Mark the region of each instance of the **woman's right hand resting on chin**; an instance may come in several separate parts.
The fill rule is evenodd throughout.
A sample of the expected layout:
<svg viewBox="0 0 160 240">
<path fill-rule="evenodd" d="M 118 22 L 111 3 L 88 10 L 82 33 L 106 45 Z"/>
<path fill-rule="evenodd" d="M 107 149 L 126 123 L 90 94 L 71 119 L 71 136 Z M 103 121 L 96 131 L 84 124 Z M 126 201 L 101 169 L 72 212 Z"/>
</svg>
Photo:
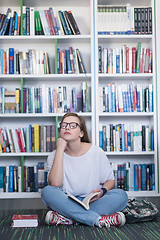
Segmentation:
<svg viewBox="0 0 160 240">
<path fill-rule="evenodd" d="M 62 138 L 58 138 L 56 145 L 57 149 L 58 150 L 62 150 L 64 152 L 66 149 L 68 144 L 67 141 L 66 141 Z"/>
</svg>

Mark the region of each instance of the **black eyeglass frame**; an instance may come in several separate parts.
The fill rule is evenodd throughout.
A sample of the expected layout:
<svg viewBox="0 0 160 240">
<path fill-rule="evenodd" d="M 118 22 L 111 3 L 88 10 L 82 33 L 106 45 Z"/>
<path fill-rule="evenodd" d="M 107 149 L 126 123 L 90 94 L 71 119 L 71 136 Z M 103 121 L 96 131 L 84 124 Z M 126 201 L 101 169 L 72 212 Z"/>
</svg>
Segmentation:
<svg viewBox="0 0 160 240">
<path fill-rule="evenodd" d="M 76 129 L 78 125 L 80 128 L 81 129 L 80 125 L 78 123 L 74 122 L 66 123 L 68 122 L 62 122 L 59 124 L 61 129 L 66 129 L 66 128 L 69 124 L 70 129 Z M 66 127 L 64 128 L 61 127 L 62 124 L 66 124 Z M 76 124 L 76 127 L 72 128 L 71 125 L 72 124 Z"/>
</svg>

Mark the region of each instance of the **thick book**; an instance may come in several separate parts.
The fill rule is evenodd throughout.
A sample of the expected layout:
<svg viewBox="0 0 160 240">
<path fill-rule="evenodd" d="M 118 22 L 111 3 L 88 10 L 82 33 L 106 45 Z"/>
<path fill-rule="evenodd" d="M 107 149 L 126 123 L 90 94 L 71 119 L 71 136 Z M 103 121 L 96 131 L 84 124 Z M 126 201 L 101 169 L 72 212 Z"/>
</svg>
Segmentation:
<svg viewBox="0 0 160 240">
<path fill-rule="evenodd" d="M 12 227 L 37 227 L 38 225 L 38 215 L 13 215 L 12 220 L 11 228 Z"/>
<path fill-rule="evenodd" d="M 81 205 L 87 210 L 89 210 L 90 207 L 89 206 L 90 200 L 95 196 L 99 194 L 101 192 L 94 192 L 96 193 L 91 193 L 86 196 L 82 201 L 77 198 L 73 195 L 68 194 L 68 197 L 72 199 Z"/>
</svg>

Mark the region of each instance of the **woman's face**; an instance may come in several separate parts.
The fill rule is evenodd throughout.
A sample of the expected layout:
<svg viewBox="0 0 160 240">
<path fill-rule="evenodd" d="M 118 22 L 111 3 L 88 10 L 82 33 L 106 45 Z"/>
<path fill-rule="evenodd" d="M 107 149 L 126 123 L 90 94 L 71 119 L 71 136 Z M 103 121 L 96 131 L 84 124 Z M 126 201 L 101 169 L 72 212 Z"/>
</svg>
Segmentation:
<svg viewBox="0 0 160 240">
<path fill-rule="evenodd" d="M 81 131 L 80 126 L 80 122 L 78 118 L 73 116 L 69 116 L 65 118 L 61 124 L 60 135 L 63 139 L 67 141 L 71 141 L 79 139 L 79 138 L 83 137 L 83 131 Z"/>
</svg>

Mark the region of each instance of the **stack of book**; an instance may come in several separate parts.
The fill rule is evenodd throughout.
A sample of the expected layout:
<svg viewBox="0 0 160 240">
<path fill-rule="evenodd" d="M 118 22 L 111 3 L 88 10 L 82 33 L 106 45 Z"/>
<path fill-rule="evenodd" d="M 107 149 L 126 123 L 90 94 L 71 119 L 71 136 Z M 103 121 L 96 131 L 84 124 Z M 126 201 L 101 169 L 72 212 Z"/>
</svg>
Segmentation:
<svg viewBox="0 0 160 240">
<path fill-rule="evenodd" d="M 133 124 L 120 124 L 112 125 L 114 124 L 110 124 L 106 126 L 102 126 L 102 130 L 99 131 L 99 145 L 104 151 L 111 152 L 121 152 L 128 151 L 128 152 L 132 151 L 137 152 L 150 151 L 154 151 L 154 132 L 153 128 L 147 125 Z"/>
<path fill-rule="evenodd" d="M 18 11 L 10 8 L 7 9 L 6 13 L 0 13 L 0 35 L 55 35 L 79 35 L 80 31 L 76 21 L 72 13 L 72 11 L 62 11 L 60 10 L 56 12 L 53 11 L 52 7 L 51 7 L 47 10 L 37 10 L 35 11 L 34 7 L 29 7 L 23 6 L 22 9 L 22 16 L 20 9 Z M 20 26 L 22 20 L 22 27 L 23 25 L 22 33 Z"/>
<path fill-rule="evenodd" d="M 16 166 L 12 165 L 6 166 L 0 166 L 0 192 L 41 192 L 41 191 L 47 184 L 47 171 L 46 164 L 43 163 L 45 162 L 38 162 L 38 164 L 34 166 Z M 22 181 L 23 178 L 23 183 Z"/>
<path fill-rule="evenodd" d="M 124 84 L 120 85 L 114 84 L 109 84 L 108 83 L 106 87 L 100 87 L 100 106 L 99 108 L 100 112 L 153 112 L 153 85 L 149 83 L 149 86 L 145 87 L 140 84 L 135 85 L 134 83 L 130 84 Z"/>
<path fill-rule="evenodd" d="M 40 87 L 35 87 L 29 88 L 27 87 L 23 88 L 23 99 L 21 97 L 21 91 L 18 87 L 12 91 L 8 91 L 5 87 L 0 87 L 0 113 L 4 114 L 5 113 L 54 113 L 77 112 L 90 112 L 91 108 L 91 88 L 87 82 L 82 82 L 78 89 L 74 87 L 64 86 L 59 86 L 55 88 L 43 85 Z M 22 99 L 23 101 L 23 109 L 21 109 L 21 105 Z"/>
<path fill-rule="evenodd" d="M 77 74 L 82 73 L 86 73 L 85 67 L 79 49 L 74 49 L 71 47 L 68 48 L 70 49 L 66 49 L 60 50 L 61 49 L 57 48 L 57 73 L 60 74 L 64 74 L 68 73 L 69 74 L 75 73 Z"/>
<path fill-rule="evenodd" d="M 106 35 L 115 34 L 121 35 L 134 34 L 152 34 L 152 7 L 142 7 L 144 8 L 136 7 L 132 7 L 130 3 L 125 5 L 99 5 L 97 10 L 98 20 L 98 34 L 102 35 L 108 34 Z"/>
<path fill-rule="evenodd" d="M 121 164 L 113 163 L 112 162 L 112 166 L 115 178 L 115 188 L 119 188 L 124 190 L 127 191 L 154 191 L 155 189 L 155 165 L 154 163 L 150 163 L 146 164 L 146 163 L 139 164 L 135 164 L 132 162 L 129 162 Z"/>
<path fill-rule="evenodd" d="M 54 125 L 42 125 L 36 124 L 33 126 L 30 124 L 29 126 L 25 128 L 9 129 L 8 127 L 0 128 L 0 153 L 6 153 L 13 152 L 11 153 L 17 152 L 15 153 L 24 152 L 52 152 L 56 147 L 56 126 Z"/>
<path fill-rule="evenodd" d="M 27 51 L 20 51 L 13 49 L 15 48 L 10 48 L 8 49 L 0 49 L 0 74 L 48 74 L 50 73 L 49 66 L 49 61 L 48 54 L 47 52 L 42 50 L 30 49 Z"/>
<path fill-rule="evenodd" d="M 136 47 L 129 47 L 125 45 L 124 44 L 122 48 L 110 48 L 98 46 L 98 57 L 99 61 L 98 63 L 99 69 L 99 73 L 107 73 L 111 74 L 122 73 L 152 73 L 152 50 L 148 48 L 147 49 L 141 46 L 141 42 L 139 42 L 136 49 Z"/>
</svg>

